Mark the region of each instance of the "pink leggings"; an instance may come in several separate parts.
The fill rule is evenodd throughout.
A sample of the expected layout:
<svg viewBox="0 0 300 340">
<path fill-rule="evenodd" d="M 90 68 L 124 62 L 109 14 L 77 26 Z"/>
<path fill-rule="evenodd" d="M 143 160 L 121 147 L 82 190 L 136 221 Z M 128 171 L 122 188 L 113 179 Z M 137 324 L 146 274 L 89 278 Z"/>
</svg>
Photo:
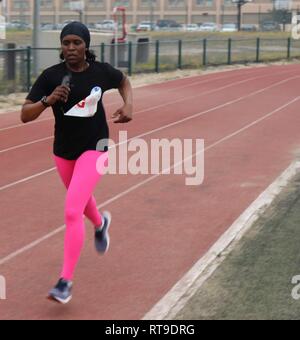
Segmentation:
<svg viewBox="0 0 300 340">
<path fill-rule="evenodd" d="M 54 158 L 57 169 L 63 182 L 67 189 L 65 208 L 65 219 L 66 229 L 64 249 L 64 263 L 61 278 L 68 280 L 72 280 L 76 266 L 79 260 L 81 251 L 83 247 L 85 236 L 84 215 L 97 227 L 102 225 L 102 219 L 96 205 L 96 200 L 92 194 L 103 173 L 103 167 L 97 170 L 97 160 L 99 166 L 99 157 L 101 157 L 101 163 L 107 165 L 108 154 L 92 150 L 84 153 L 76 160 L 67 160 L 54 155 Z"/>
</svg>

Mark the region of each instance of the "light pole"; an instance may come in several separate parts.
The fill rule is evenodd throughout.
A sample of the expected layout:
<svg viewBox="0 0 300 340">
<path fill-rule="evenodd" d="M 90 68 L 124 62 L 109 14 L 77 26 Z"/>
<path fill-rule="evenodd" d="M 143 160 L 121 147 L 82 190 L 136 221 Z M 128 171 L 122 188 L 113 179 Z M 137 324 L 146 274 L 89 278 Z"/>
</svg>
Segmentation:
<svg viewBox="0 0 300 340">
<path fill-rule="evenodd" d="M 242 13 L 242 6 L 244 5 L 244 1 L 242 0 L 238 2 L 238 31 L 241 31 L 241 27 Z"/>
<path fill-rule="evenodd" d="M 115 23 L 115 27 L 114 36 L 115 34 L 114 41 L 114 67 L 117 68 L 118 66 L 118 34 L 119 36 L 118 29 L 119 24 L 118 21 L 118 6 L 114 7 L 113 12 Z"/>
<path fill-rule="evenodd" d="M 225 15 L 225 5 L 223 2 L 222 7 L 222 21 L 221 19 L 222 28 L 224 25 L 224 21 L 225 17 L 224 19 Z"/>
<path fill-rule="evenodd" d="M 34 76 L 38 76 L 38 63 L 39 65 L 38 58 L 38 53 L 37 49 L 39 45 L 39 40 L 40 20 L 40 0 L 34 0 L 33 17 L 33 43 L 32 41 L 34 63 L 33 64 L 33 72 Z"/>
<path fill-rule="evenodd" d="M 7 8 L 7 4 L 6 1 L 8 0 L 0 0 L 0 15 L 2 15 L 5 19 L 6 23 L 8 20 Z"/>
<path fill-rule="evenodd" d="M 186 5 L 186 25 L 190 24 L 189 23 L 189 4 L 187 0 Z"/>
<path fill-rule="evenodd" d="M 6 36 L 5 22 L 6 22 L 5 10 L 4 3 L 0 0 L 0 39 L 3 40 L 1 39 L 5 40 Z"/>
<path fill-rule="evenodd" d="M 10 21 L 8 9 L 8 4 L 7 0 L 3 0 L 2 2 L 3 6 L 3 11 L 6 22 L 9 22 Z"/>
<path fill-rule="evenodd" d="M 247 0 L 232 0 L 237 4 L 238 14 L 238 31 L 241 31 L 242 19 L 242 7 L 249 1 Z"/>
<path fill-rule="evenodd" d="M 154 5 L 152 0 L 149 0 L 150 17 L 151 27 L 151 31 L 153 31 L 154 17 Z"/>
<path fill-rule="evenodd" d="M 83 1 L 71 1 L 70 4 L 70 9 L 73 11 L 78 13 L 79 15 L 79 21 L 82 22 L 83 22 L 83 16 L 85 8 L 85 2 Z"/>
</svg>

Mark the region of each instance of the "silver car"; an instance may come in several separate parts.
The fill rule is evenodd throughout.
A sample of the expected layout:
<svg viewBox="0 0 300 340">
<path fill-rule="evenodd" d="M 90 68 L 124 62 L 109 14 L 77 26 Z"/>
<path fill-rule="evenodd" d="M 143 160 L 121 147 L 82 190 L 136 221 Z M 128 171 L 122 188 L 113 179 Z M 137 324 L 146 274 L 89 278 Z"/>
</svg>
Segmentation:
<svg viewBox="0 0 300 340">
<path fill-rule="evenodd" d="M 217 25 L 214 23 L 205 23 L 201 25 L 199 31 L 202 32 L 216 32 L 218 29 Z"/>
</svg>

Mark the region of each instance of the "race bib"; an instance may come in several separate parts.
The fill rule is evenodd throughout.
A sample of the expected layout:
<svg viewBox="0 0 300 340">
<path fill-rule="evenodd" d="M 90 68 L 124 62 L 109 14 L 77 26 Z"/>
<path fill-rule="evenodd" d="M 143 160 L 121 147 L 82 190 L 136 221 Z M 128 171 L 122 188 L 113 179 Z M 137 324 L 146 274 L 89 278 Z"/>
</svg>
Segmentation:
<svg viewBox="0 0 300 340">
<path fill-rule="evenodd" d="M 94 116 L 97 111 L 98 102 L 99 102 L 102 96 L 102 89 L 99 87 L 94 87 L 91 92 L 89 96 L 85 99 L 79 102 L 66 113 L 65 112 L 65 116 L 82 117 L 90 117 Z"/>
</svg>

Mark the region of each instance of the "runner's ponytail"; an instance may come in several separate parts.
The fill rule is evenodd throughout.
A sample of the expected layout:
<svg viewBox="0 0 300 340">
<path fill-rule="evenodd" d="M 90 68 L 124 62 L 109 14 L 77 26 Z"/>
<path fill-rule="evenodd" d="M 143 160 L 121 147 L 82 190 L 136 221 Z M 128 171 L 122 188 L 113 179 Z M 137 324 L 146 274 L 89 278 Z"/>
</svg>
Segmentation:
<svg viewBox="0 0 300 340">
<path fill-rule="evenodd" d="M 96 60 L 96 56 L 94 52 L 94 51 L 87 50 L 86 55 L 86 61 L 89 62 L 94 62 Z"/>
</svg>

